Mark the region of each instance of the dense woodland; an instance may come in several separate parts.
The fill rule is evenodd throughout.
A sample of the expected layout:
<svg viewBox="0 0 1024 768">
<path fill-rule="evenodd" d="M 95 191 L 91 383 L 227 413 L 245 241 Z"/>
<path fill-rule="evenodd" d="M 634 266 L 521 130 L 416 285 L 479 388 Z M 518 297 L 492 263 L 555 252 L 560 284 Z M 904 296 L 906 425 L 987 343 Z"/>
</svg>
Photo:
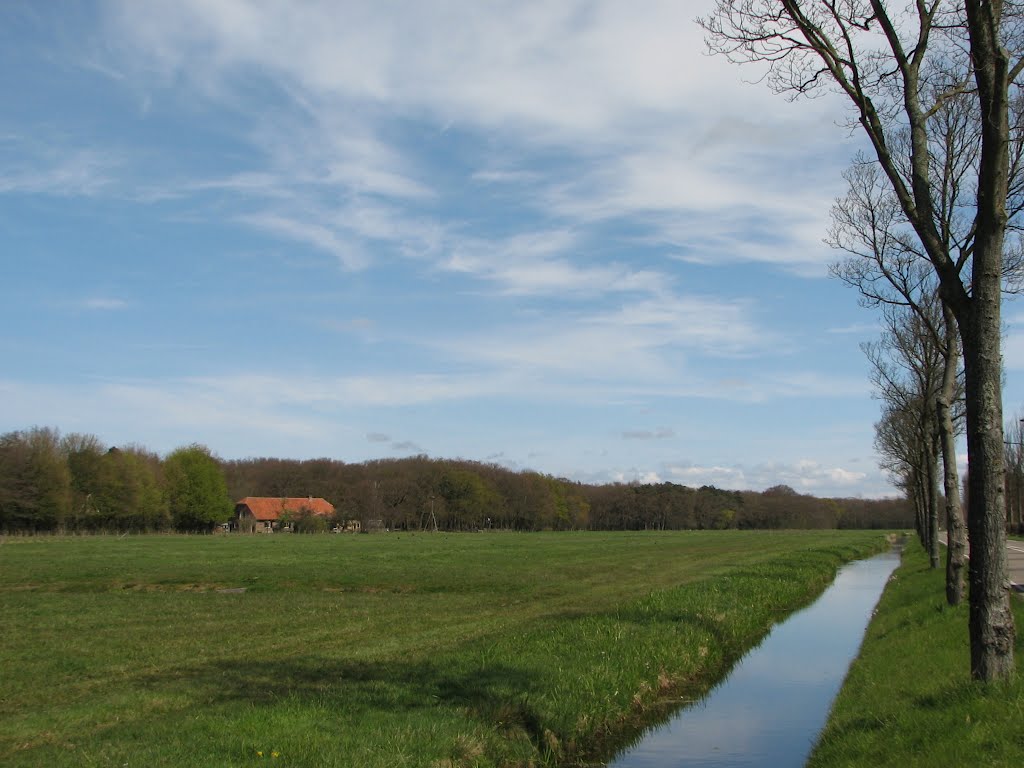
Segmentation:
<svg viewBox="0 0 1024 768">
<path fill-rule="evenodd" d="M 324 497 L 336 507 L 336 522 L 360 520 L 363 530 L 635 530 L 759 528 L 905 528 L 914 524 L 913 512 L 905 500 L 819 499 L 780 485 L 762 492 L 728 491 L 707 486 L 696 489 L 671 483 L 586 485 L 529 471 L 514 471 L 494 464 L 415 457 L 353 464 L 331 459 L 296 460 L 267 458 L 222 461 L 198 444 L 181 448 L 162 458 L 138 446 L 107 447 L 92 435 L 70 434 L 62 437 L 56 429 L 36 428 L 0 435 L 0 532 L 209 531 L 232 517 L 233 501 L 247 496 Z"/>
</svg>

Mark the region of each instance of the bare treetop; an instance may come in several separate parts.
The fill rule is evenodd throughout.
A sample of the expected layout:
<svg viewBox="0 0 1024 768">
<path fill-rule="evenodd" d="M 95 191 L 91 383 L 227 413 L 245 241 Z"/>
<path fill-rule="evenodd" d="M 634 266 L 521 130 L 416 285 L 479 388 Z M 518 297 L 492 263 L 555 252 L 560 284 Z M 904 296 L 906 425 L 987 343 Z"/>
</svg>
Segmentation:
<svg viewBox="0 0 1024 768">
<path fill-rule="evenodd" d="M 774 91 L 793 95 L 812 94 L 820 89 L 838 87 L 857 102 L 867 98 L 875 100 L 875 108 L 888 112 L 879 97 L 901 99 L 905 82 L 915 82 L 932 89 L 941 84 L 941 94 L 971 89 L 969 53 L 964 44 L 962 11 L 953 2 L 907 3 L 893 12 L 882 3 L 859 0 L 819 0 L 815 2 L 794 2 L 790 0 L 719 0 L 714 13 L 698 21 L 709 34 L 707 41 L 710 51 L 723 54 L 736 63 L 766 62 L 770 65 L 767 83 Z"/>
</svg>

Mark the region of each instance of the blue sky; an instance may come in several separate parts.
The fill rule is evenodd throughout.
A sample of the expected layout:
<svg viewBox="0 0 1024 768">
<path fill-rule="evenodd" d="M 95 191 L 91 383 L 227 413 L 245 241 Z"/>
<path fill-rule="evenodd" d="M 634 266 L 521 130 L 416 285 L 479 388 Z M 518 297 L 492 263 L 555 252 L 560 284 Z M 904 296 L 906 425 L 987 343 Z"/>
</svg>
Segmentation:
<svg viewBox="0 0 1024 768">
<path fill-rule="evenodd" d="M 0 430 L 46 425 L 95 434 L 109 444 L 140 443 L 161 453 L 196 440 L 222 456 L 332 457 L 348 461 L 419 454 L 490 461 L 590 482 L 658 480 L 757 489 L 780 483 L 821 495 L 882 495 L 894 492 L 876 466 L 872 429 L 878 413 L 858 344 L 877 335 L 875 315 L 857 306 L 855 293 L 828 278 L 827 214 L 860 139 L 842 127 L 843 103 L 832 97 L 790 104 L 752 81 L 758 74 L 703 55 L 702 33 L 692 21 L 710 2 L 256 2 L 205 0 L 40 3 L 9 1 L 0 6 L 0 221 L 2 232 Z M 1023 312 L 1006 307 L 1007 414 L 1024 398 L 1014 377 L 1024 366 Z"/>
</svg>

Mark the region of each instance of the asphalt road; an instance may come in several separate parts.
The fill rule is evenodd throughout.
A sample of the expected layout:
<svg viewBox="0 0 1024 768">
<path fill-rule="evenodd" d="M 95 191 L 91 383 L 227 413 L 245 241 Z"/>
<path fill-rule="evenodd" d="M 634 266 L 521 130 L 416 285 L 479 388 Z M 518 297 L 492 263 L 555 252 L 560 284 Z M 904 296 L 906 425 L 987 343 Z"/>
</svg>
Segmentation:
<svg viewBox="0 0 1024 768">
<path fill-rule="evenodd" d="M 1007 555 L 1009 579 L 1014 590 L 1024 594 L 1024 541 L 1007 538 Z M 940 542 L 944 547 L 946 544 L 945 531 L 940 531 Z"/>
<path fill-rule="evenodd" d="M 1008 539 L 1007 544 L 1008 568 L 1010 580 L 1018 592 L 1024 592 L 1024 541 Z"/>
</svg>

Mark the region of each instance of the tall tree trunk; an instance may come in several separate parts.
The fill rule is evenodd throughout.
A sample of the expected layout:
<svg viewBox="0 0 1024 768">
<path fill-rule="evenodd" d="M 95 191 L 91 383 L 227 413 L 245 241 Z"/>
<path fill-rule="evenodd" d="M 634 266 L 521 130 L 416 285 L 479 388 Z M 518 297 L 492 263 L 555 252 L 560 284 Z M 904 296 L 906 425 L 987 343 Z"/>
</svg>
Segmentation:
<svg viewBox="0 0 1024 768">
<path fill-rule="evenodd" d="M 959 480 L 956 460 L 955 433 L 952 415 L 952 403 L 955 397 L 956 377 L 959 357 L 955 321 L 951 310 L 943 304 L 946 354 L 945 352 L 942 387 L 937 400 L 937 427 L 941 443 L 947 539 L 946 556 L 946 595 L 948 604 L 952 606 L 962 603 L 964 584 L 964 569 L 966 561 L 967 533 L 960 500 Z"/>
<path fill-rule="evenodd" d="M 915 479 L 919 510 L 918 515 L 918 533 L 922 546 L 928 554 L 932 569 L 937 567 L 937 553 L 935 549 L 937 542 L 935 535 L 935 523 L 937 515 L 936 473 L 933 448 L 927 422 L 934 420 L 928 418 L 928 409 L 926 406 L 920 415 L 921 421 L 918 426 L 920 441 L 918 449 L 918 468 Z"/>
<path fill-rule="evenodd" d="M 999 352 L 998 293 L 994 311 L 972 313 L 974 322 L 963 331 L 968 412 L 969 496 L 971 505 L 968 513 L 971 659 L 972 675 L 981 681 L 1008 679 L 1013 674 L 1015 629 L 1009 602 L 1010 597 L 1006 555 L 1002 423 L 1000 392 L 1001 368 Z M 979 331 L 978 326 L 991 328 L 988 332 Z"/>
<path fill-rule="evenodd" d="M 927 505 L 927 497 L 922 479 L 922 472 L 917 468 L 914 472 L 913 485 L 913 490 L 915 514 L 916 531 L 923 548 L 927 549 L 927 518 L 928 514 Z"/>
<path fill-rule="evenodd" d="M 934 415 L 937 409 L 929 405 L 926 409 L 927 420 L 925 431 L 925 442 L 924 447 L 926 472 L 928 513 L 927 520 L 927 547 L 931 568 L 936 570 L 939 566 L 939 524 L 938 475 L 938 446 Z"/>
<path fill-rule="evenodd" d="M 971 661 L 972 676 L 983 681 L 1005 680 L 1013 677 L 1015 628 L 1010 608 L 1005 539 L 1005 499 L 1001 388 L 1000 321 L 1004 235 L 1007 223 L 1006 201 L 1008 190 L 1009 144 L 1009 56 L 1001 41 L 1002 0 L 966 0 L 965 7 L 981 115 L 982 142 L 978 168 L 976 234 L 972 276 L 972 293 L 964 312 L 958 313 L 965 365 L 968 452 L 971 463 L 968 526 L 970 550 L 969 581 Z"/>
<path fill-rule="evenodd" d="M 924 490 L 925 504 L 925 548 L 928 552 L 929 565 L 934 568 L 939 567 L 939 495 L 938 448 L 935 431 L 935 407 L 927 403 L 924 414 L 924 437 L 921 448 L 922 461 L 925 469 L 923 480 L 925 484 Z"/>
<path fill-rule="evenodd" d="M 1014 469 L 1016 482 L 1016 491 L 1014 503 L 1008 516 L 1014 523 L 1013 531 L 1017 533 L 1024 533 L 1024 527 L 1022 519 L 1022 493 L 1023 493 L 1020 462 L 1018 461 Z"/>
<path fill-rule="evenodd" d="M 1007 465 L 1005 469 L 1007 476 L 1006 484 L 1007 488 L 1007 516 L 1008 530 L 1012 532 L 1024 532 L 1021 528 L 1021 516 L 1022 494 L 1024 494 L 1024 478 L 1021 473 L 1024 469 L 1024 463 L 1022 463 L 1022 452 L 1024 437 L 1024 430 L 1019 422 L 1011 433 L 1009 444 L 1013 447 L 1007 454 Z"/>
</svg>

